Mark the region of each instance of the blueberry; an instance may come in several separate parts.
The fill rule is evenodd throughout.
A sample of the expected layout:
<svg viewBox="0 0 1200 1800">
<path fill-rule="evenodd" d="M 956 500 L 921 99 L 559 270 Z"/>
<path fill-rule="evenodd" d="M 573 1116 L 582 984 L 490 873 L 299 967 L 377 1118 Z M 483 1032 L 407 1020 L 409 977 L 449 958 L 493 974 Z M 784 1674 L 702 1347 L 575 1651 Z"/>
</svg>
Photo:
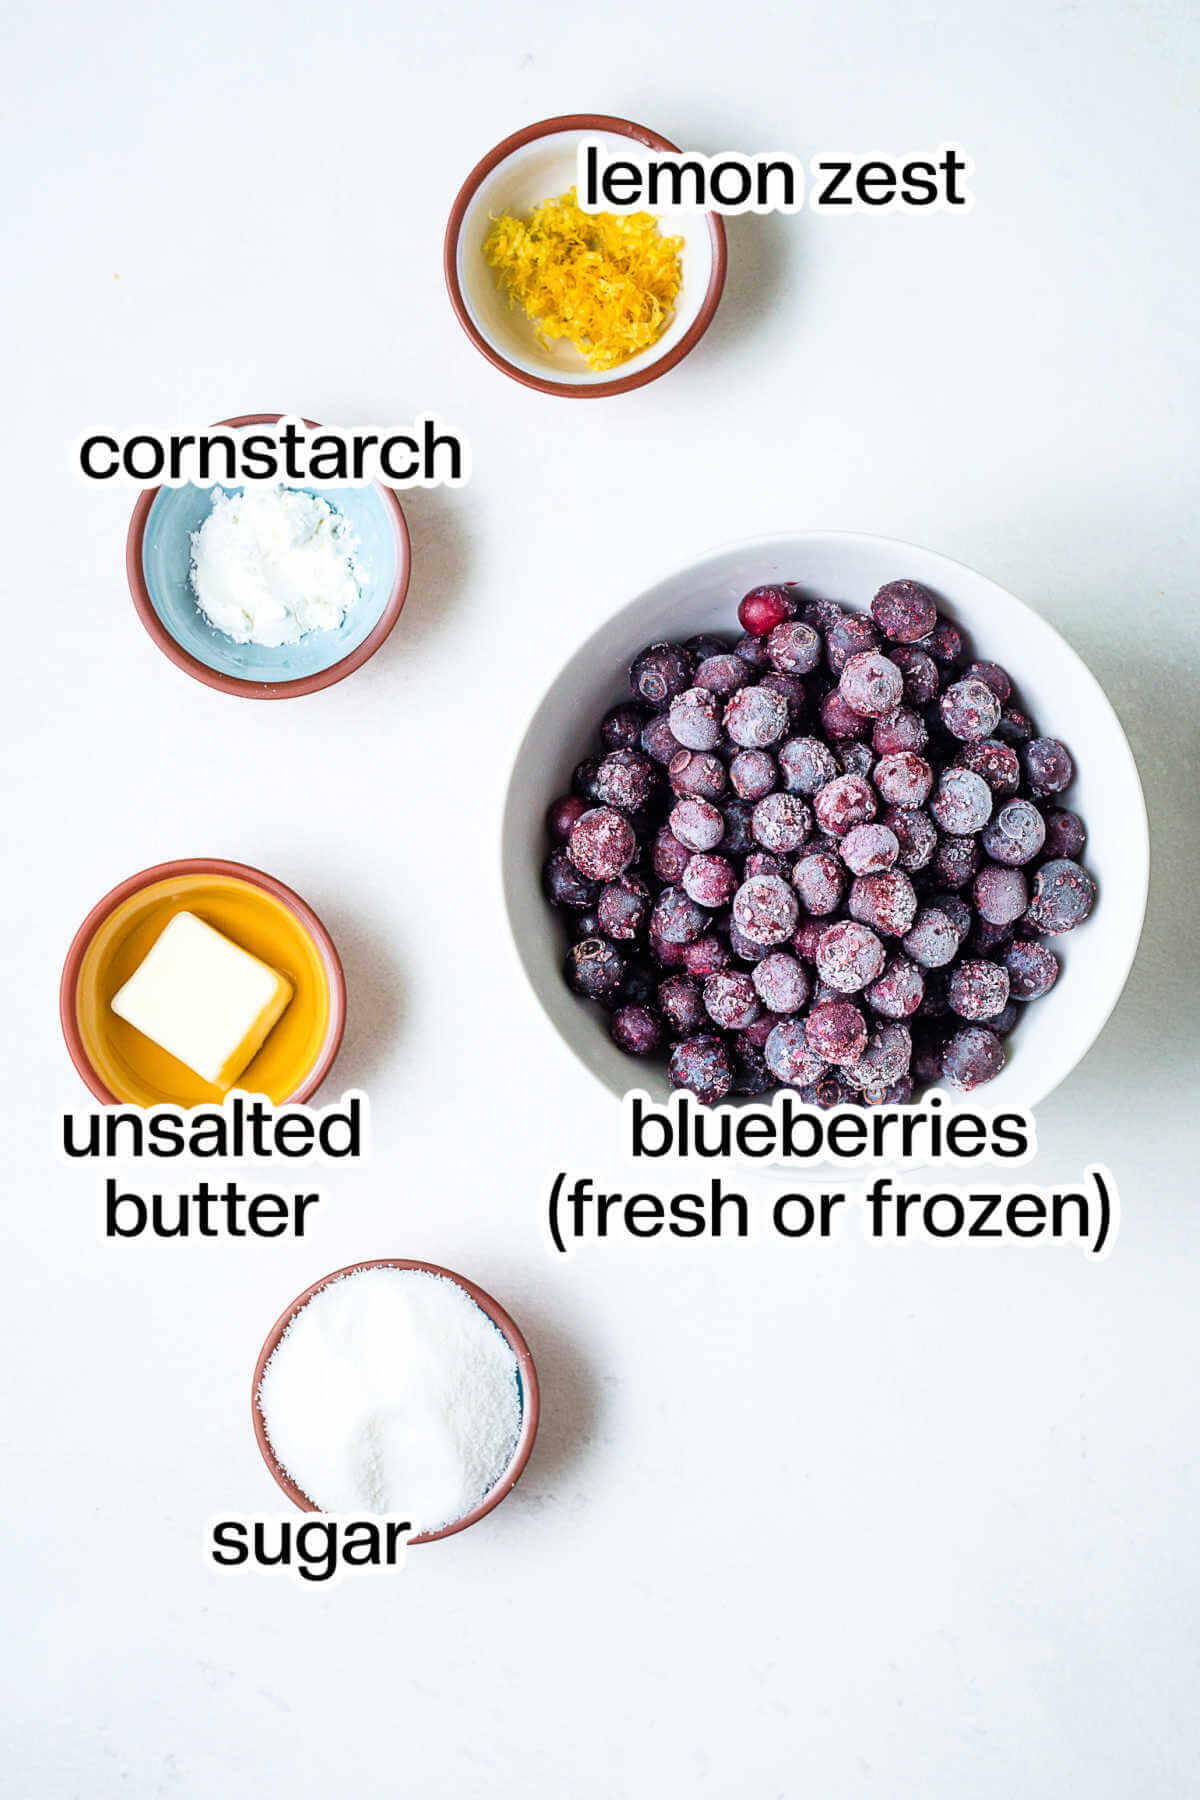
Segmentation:
<svg viewBox="0 0 1200 1800">
<path fill-rule="evenodd" d="M 630 669 L 630 681 L 635 697 L 660 710 L 676 695 L 682 693 L 690 684 L 695 664 L 693 656 L 681 645 L 662 642 L 651 645 L 642 650 L 634 660 Z"/>
<path fill-rule="evenodd" d="M 744 662 L 751 671 L 759 673 L 764 672 L 769 668 L 765 637 L 757 634 L 747 634 L 739 640 L 734 649 L 734 653 Z"/>
<path fill-rule="evenodd" d="M 708 931 L 683 947 L 683 965 L 689 975 L 703 981 L 728 967 L 732 959 L 727 939 L 712 931 Z"/>
<path fill-rule="evenodd" d="M 655 934 L 667 943 L 685 945 L 699 937 L 710 924 L 708 913 L 693 901 L 680 887 L 665 887 L 654 902 L 652 917 Z"/>
<path fill-rule="evenodd" d="M 668 1074 L 671 1087 L 690 1090 L 700 1102 L 712 1105 L 728 1095 L 732 1085 L 732 1068 L 728 1052 L 720 1037 L 705 1034 L 683 1039 L 673 1047 L 668 1062 Z"/>
<path fill-rule="evenodd" d="M 881 756 L 873 772 L 873 781 L 879 795 L 887 804 L 908 808 L 924 807 L 932 789 L 932 768 L 923 757 L 910 751 L 899 751 Z"/>
<path fill-rule="evenodd" d="M 828 927 L 818 945 L 816 963 L 818 973 L 827 986 L 841 993 L 857 992 L 877 979 L 882 973 L 887 959 L 883 944 L 871 929 L 854 921 L 842 921 Z"/>
<path fill-rule="evenodd" d="M 1083 821 L 1078 814 L 1066 809 L 1050 808 L 1045 815 L 1046 836 L 1042 848 L 1042 853 L 1046 860 L 1077 860 L 1086 846 L 1087 832 Z"/>
<path fill-rule="evenodd" d="M 846 703 L 857 713 L 875 719 L 893 712 L 900 706 L 903 695 L 903 675 L 898 666 L 877 650 L 868 650 L 850 657 L 842 667 L 838 690 Z"/>
<path fill-rule="evenodd" d="M 872 821 L 876 816 L 877 804 L 874 792 L 868 782 L 861 776 L 852 774 L 840 776 L 826 783 L 815 796 L 814 809 L 817 820 L 823 830 L 838 838 L 844 836 L 853 826 Z"/>
<path fill-rule="evenodd" d="M 728 970 L 712 974 L 704 984 L 703 995 L 705 1007 L 713 1022 L 722 1030 L 740 1030 L 751 1024 L 762 1013 L 762 1004 L 750 975 L 741 971 Z"/>
<path fill-rule="evenodd" d="M 567 845 L 567 852 L 576 868 L 589 880 L 602 881 L 611 880 L 631 865 L 637 853 L 637 841 L 632 827 L 621 813 L 611 808 L 599 807 L 584 812 L 573 827 Z"/>
<path fill-rule="evenodd" d="M 861 614 L 842 612 L 829 626 L 825 633 L 826 658 L 831 671 L 838 677 L 852 657 L 877 649 L 879 642 L 879 632 L 872 620 Z"/>
<path fill-rule="evenodd" d="M 1045 822 L 1037 807 L 1030 800 L 1014 799 L 1002 805 L 982 831 L 982 844 L 985 851 L 996 862 L 1016 867 L 1031 862 L 1041 850 L 1045 839 Z"/>
<path fill-rule="evenodd" d="M 944 967 L 953 961 L 958 952 L 963 934 L 954 920 L 941 907 L 927 906 L 919 911 L 912 926 L 903 939 L 904 949 L 914 962 L 927 969 Z"/>
<path fill-rule="evenodd" d="M 951 889 L 962 888 L 972 880 L 978 869 L 980 861 L 979 840 L 975 837 L 963 837 L 947 836 L 939 842 L 933 859 L 932 868 L 938 880 Z"/>
<path fill-rule="evenodd" d="M 693 751 L 709 751 L 717 746 L 722 736 L 720 709 L 721 704 L 717 694 L 702 686 L 688 688 L 670 702 L 669 716 L 672 733 L 682 746 Z"/>
<path fill-rule="evenodd" d="M 725 837 L 723 841 L 723 852 L 732 857 L 742 856 L 755 847 L 751 829 L 752 809 L 745 802 L 735 801 L 726 804 L 722 809 L 725 826 Z"/>
<path fill-rule="evenodd" d="M 898 865 L 910 874 L 923 870 L 933 859 L 938 846 L 938 834 L 928 813 L 922 809 L 892 806 L 884 812 L 883 823 L 894 833 L 898 843 Z"/>
<path fill-rule="evenodd" d="M 924 992 L 924 977 L 920 969 L 908 957 L 897 954 L 889 960 L 881 976 L 867 987 L 863 996 L 873 1011 L 888 1018 L 903 1019 L 915 1013 L 921 1002 Z"/>
<path fill-rule="evenodd" d="M 821 700 L 818 710 L 822 726 L 827 736 L 837 742 L 864 740 L 872 733 L 872 720 L 852 707 L 838 688 L 833 688 Z"/>
<path fill-rule="evenodd" d="M 587 801 L 574 793 L 559 798 L 552 802 L 547 813 L 547 831 L 549 836 L 556 841 L 565 841 L 577 820 L 587 808 Z"/>
<path fill-rule="evenodd" d="M 929 730 L 921 714 L 911 707 L 902 705 L 877 719 L 873 728 L 871 741 L 873 749 L 879 757 L 887 757 L 903 752 L 911 752 L 919 756 L 929 744 Z"/>
<path fill-rule="evenodd" d="M 642 735 L 650 716 L 645 707 L 635 702 L 630 702 L 616 705 L 606 713 L 601 723 L 600 735 L 607 750 L 632 750 L 641 747 Z"/>
<path fill-rule="evenodd" d="M 683 974 L 674 974 L 665 978 L 659 985 L 657 999 L 658 1009 L 672 1035 L 686 1037 L 698 1032 L 706 1019 L 701 986 L 697 981 Z"/>
<path fill-rule="evenodd" d="M 798 859 L 793 872 L 791 883 L 810 916 L 824 917 L 833 913 L 840 904 L 846 888 L 846 872 L 837 859 L 825 852 L 814 852 Z"/>
<path fill-rule="evenodd" d="M 652 845 L 652 865 L 654 872 L 662 882 L 671 885 L 679 885 L 693 853 L 665 825 L 658 832 Z"/>
<path fill-rule="evenodd" d="M 596 884 L 580 873 L 564 849 L 552 851 L 543 868 L 543 886 L 547 897 L 554 906 L 567 909 L 582 911 L 592 906 L 597 894 Z"/>
<path fill-rule="evenodd" d="M 731 652 L 724 651 L 703 659 L 696 669 L 693 679 L 694 687 L 708 690 L 722 698 L 728 698 L 734 692 L 751 681 L 752 675 L 747 663 L 739 656 Z"/>
<path fill-rule="evenodd" d="M 609 753 L 600 762 L 594 783 L 596 797 L 602 805 L 616 808 L 627 813 L 637 813 L 647 806 L 658 788 L 659 778 L 654 764 L 646 754 L 638 750 L 620 749 Z"/>
<path fill-rule="evenodd" d="M 987 1021 L 1001 1012 L 1009 998 L 1009 974 L 1003 965 L 987 960 L 963 960 L 950 973 L 947 992 L 951 1007 L 959 1016 L 974 1022 Z"/>
<path fill-rule="evenodd" d="M 817 1081 L 828 1068 L 828 1060 L 812 1049 L 808 1041 L 806 1024 L 804 1020 L 788 1018 L 780 1022 L 772 1029 L 764 1047 L 764 1057 L 768 1068 L 781 1085 L 803 1087 Z"/>
<path fill-rule="evenodd" d="M 1021 752 L 1022 767 L 1029 790 L 1036 797 L 1044 797 L 1062 792 L 1071 782 L 1074 774 L 1073 762 L 1064 745 L 1053 737 L 1038 737 L 1026 743 Z"/>
<path fill-rule="evenodd" d="M 672 758 L 668 771 L 672 791 L 679 797 L 692 796 L 715 802 L 723 796 L 727 785 L 727 774 L 723 763 L 712 752 L 697 752 L 680 747 Z"/>
<path fill-rule="evenodd" d="M 855 878 L 850 889 L 848 906 L 852 918 L 887 936 L 902 937 L 911 929 L 917 910 L 917 896 L 911 880 L 903 871 L 896 869 L 879 874 Z"/>
<path fill-rule="evenodd" d="M 981 869 L 973 884 L 973 897 L 982 920 L 990 926 L 1001 928 L 1011 925 L 1025 913 L 1029 900 L 1028 884 L 1020 868 L 989 863 Z"/>
<path fill-rule="evenodd" d="M 961 635 L 946 618 L 939 618 L 933 628 L 920 642 L 920 646 L 938 663 L 944 665 L 954 665 L 961 659 L 963 650 Z"/>
<path fill-rule="evenodd" d="M 714 850 L 725 834 L 725 820 L 719 809 L 708 800 L 686 797 L 677 802 L 669 816 L 670 829 L 679 842 L 691 852 L 706 852 Z"/>
<path fill-rule="evenodd" d="M 991 790 L 982 777 L 969 770 L 951 767 L 942 774 L 929 809 L 935 821 L 942 831 L 950 835 L 968 837 L 978 833 L 990 818 L 993 804 Z"/>
<path fill-rule="evenodd" d="M 1015 749 L 994 737 L 985 737 L 963 747 L 956 759 L 959 765 L 972 771 L 985 779 L 994 796 L 1007 797 L 1016 793 L 1020 783 L 1020 763 Z"/>
<path fill-rule="evenodd" d="M 840 850 L 841 858 L 854 875 L 863 875 L 880 873 L 896 865 L 900 847 L 897 835 L 888 825 L 877 823 L 867 823 L 852 827 L 841 841 Z"/>
<path fill-rule="evenodd" d="M 749 943 L 769 947 L 785 942 L 795 930 L 799 916 L 799 908 L 795 893 L 785 881 L 773 876 L 757 876 L 743 883 L 733 898 L 733 922 Z"/>
<path fill-rule="evenodd" d="M 761 684 L 739 689 L 726 704 L 724 712 L 725 731 L 734 743 L 745 748 L 766 748 L 784 736 L 788 721 L 788 704 L 784 697 Z"/>
<path fill-rule="evenodd" d="M 568 985 L 581 996 L 594 999 L 601 999 L 616 992 L 622 982 L 626 968 L 625 959 L 615 946 L 602 937 L 593 937 L 572 945 L 567 954 L 564 971 Z"/>
<path fill-rule="evenodd" d="M 644 727 L 641 736 L 641 747 L 654 762 L 668 766 L 681 747 L 671 730 L 668 714 L 658 714 L 651 718 Z"/>
<path fill-rule="evenodd" d="M 895 645 L 888 650 L 891 658 L 901 670 L 904 678 L 905 703 L 914 708 L 926 705 L 935 699 L 939 690 L 939 676 L 938 665 L 926 652 L 912 645 Z"/>
<path fill-rule="evenodd" d="M 769 634 L 767 640 L 767 656 L 772 668 L 779 672 L 795 675 L 808 674 L 821 665 L 823 650 L 821 637 L 813 626 L 799 619 L 780 622 Z"/>
<path fill-rule="evenodd" d="M 788 793 L 771 793 L 756 803 L 752 817 L 752 831 L 756 841 L 769 851 L 783 855 L 795 852 L 810 836 L 814 817 L 808 805 L 798 796 Z"/>
<path fill-rule="evenodd" d="M 871 615 L 886 637 L 899 644 L 909 645 L 928 636 L 937 624 L 937 610 L 935 598 L 922 584 L 911 580 L 896 580 L 886 584 L 878 590 L 871 604 Z"/>
<path fill-rule="evenodd" d="M 736 872 L 732 864 L 724 857 L 706 854 L 697 854 L 690 857 L 682 876 L 682 886 L 689 898 L 706 909 L 717 910 L 729 904 L 739 884 Z"/>
<path fill-rule="evenodd" d="M 752 978 L 755 989 L 764 1005 L 773 1014 L 785 1015 L 798 1012 L 808 999 L 811 984 L 803 965 L 796 957 L 784 951 L 772 951 L 759 962 L 754 969 Z"/>
<path fill-rule="evenodd" d="M 1017 941 L 1007 946 L 1002 959 L 1009 975 L 1011 995 L 1016 999 L 1026 1001 L 1038 998 L 1048 992 L 1058 978 L 1060 966 L 1058 958 L 1046 945 L 1035 941 Z"/>
<path fill-rule="evenodd" d="M 1058 935 L 1076 928 L 1087 919 L 1095 903 L 1097 892 L 1095 880 L 1078 864 L 1069 858 L 1043 863 L 1034 876 L 1032 897 L 1025 920 L 1035 931 L 1048 935 Z"/>
<path fill-rule="evenodd" d="M 619 940 L 631 940 L 641 935 L 648 925 L 650 913 L 650 895 L 645 883 L 636 876 L 625 873 L 602 887 L 597 904 L 597 913 L 601 932 L 608 938 Z"/>
<path fill-rule="evenodd" d="M 773 792 L 778 784 L 779 772 L 773 757 L 764 750 L 744 749 L 738 751 L 731 759 L 728 770 L 729 784 L 740 799 L 754 802 Z"/>
<path fill-rule="evenodd" d="M 968 1092 L 994 1078 L 1004 1066 L 1004 1050 L 1000 1038 L 992 1031 L 980 1026 L 970 1026 L 954 1034 L 945 1045 L 941 1060 L 941 1071 L 944 1078 L 953 1088 Z"/>
<path fill-rule="evenodd" d="M 1011 679 L 1003 668 L 994 662 L 977 660 L 972 662 L 965 671 L 966 678 L 979 680 L 989 687 L 1002 707 L 1011 698 L 1012 688 Z"/>
<path fill-rule="evenodd" d="M 794 730 L 804 713 L 807 699 L 804 684 L 800 677 L 771 670 L 762 676 L 760 686 L 784 699 L 787 710 L 785 733 Z"/>
<path fill-rule="evenodd" d="M 999 723 L 1002 706 L 990 687 L 976 678 L 966 678 L 949 686 L 941 696 L 940 709 L 943 722 L 952 735 L 961 740 L 972 742 L 987 738 Z"/>
<path fill-rule="evenodd" d="M 805 1026 L 806 1044 L 815 1056 L 828 1063 L 842 1066 L 855 1062 L 862 1056 L 868 1041 L 868 1030 L 863 1014 L 851 1001 L 837 1000 L 818 1004 L 808 1015 Z"/>
<path fill-rule="evenodd" d="M 656 1013 L 647 1005 L 634 1003 L 622 1006 L 613 1012 L 609 1021 L 610 1034 L 617 1046 L 630 1055 L 645 1056 L 653 1054 L 660 1046 L 663 1036 L 662 1024 Z"/>
</svg>

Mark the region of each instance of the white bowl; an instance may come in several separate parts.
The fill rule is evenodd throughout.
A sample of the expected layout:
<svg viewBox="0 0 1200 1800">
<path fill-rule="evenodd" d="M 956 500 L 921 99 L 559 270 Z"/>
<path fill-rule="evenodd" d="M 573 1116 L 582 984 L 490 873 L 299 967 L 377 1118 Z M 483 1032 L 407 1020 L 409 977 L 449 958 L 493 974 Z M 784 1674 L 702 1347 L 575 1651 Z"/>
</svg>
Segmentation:
<svg viewBox="0 0 1200 1800">
<path fill-rule="evenodd" d="M 539 204 L 576 186 L 577 148 L 584 138 L 598 140 L 616 154 L 636 147 L 670 152 L 675 147 L 640 125 L 603 115 L 571 115 L 539 122 L 507 138 L 474 168 L 456 199 L 445 237 L 445 274 L 452 302 L 465 331 L 493 364 L 523 384 L 545 392 L 572 397 L 596 397 L 628 391 L 655 378 L 680 361 L 701 337 L 717 308 L 724 280 L 726 253 L 724 226 L 717 215 L 671 210 L 657 215 L 663 234 L 683 239 L 681 287 L 670 323 L 654 345 L 610 371 L 594 371 L 565 339 L 543 345 L 522 307 L 512 305 L 482 253 L 491 220 L 502 213 L 525 216 Z"/>
<path fill-rule="evenodd" d="M 533 717 L 514 763 L 502 827 L 503 878 L 509 919 L 521 961 L 540 1004 L 565 1043 L 615 1096 L 641 1086 L 660 1098 L 669 1092 L 663 1064 L 628 1057 L 609 1040 L 601 1010 L 570 993 L 560 972 L 567 938 L 541 892 L 540 873 L 547 851 L 544 817 L 551 800 L 569 789 L 572 768 L 598 747 L 595 729 L 605 709 L 631 696 L 625 671 L 644 644 L 706 632 L 737 633 L 735 607 L 746 590 L 780 580 L 865 611 L 881 584 L 910 577 L 931 588 L 945 614 L 964 629 L 974 655 L 1001 663 L 1013 676 L 1018 698 L 1045 733 L 1063 738 L 1076 762 L 1076 778 L 1064 800 L 1086 820 L 1089 836 L 1083 860 L 1098 882 L 1100 898 L 1084 926 L 1051 940 L 1064 969 L 1052 993 L 1028 1005 L 1007 1044 L 1008 1059 L 998 1078 L 955 1104 L 1035 1107 L 1074 1069 L 1100 1033 L 1123 989 L 1137 948 L 1148 890 L 1148 830 L 1140 780 L 1125 734 L 1107 697 L 1083 662 L 1043 618 L 987 578 L 944 556 L 887 538 L 835 532 L 803 532 L 767 537 L 719 549 L 651 586 L 621 609 L 585 642 L 555 679 Z"/>
</svg>

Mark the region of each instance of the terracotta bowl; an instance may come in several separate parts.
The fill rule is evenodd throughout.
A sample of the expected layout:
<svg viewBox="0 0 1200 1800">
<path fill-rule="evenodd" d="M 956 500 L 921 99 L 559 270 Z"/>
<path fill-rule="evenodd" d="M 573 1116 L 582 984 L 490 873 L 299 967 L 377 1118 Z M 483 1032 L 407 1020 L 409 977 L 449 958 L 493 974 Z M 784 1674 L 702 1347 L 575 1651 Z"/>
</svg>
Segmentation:
<svg viewBox="0 0 1200 1800">
<path fill-rule="evenodd" d="M 294 991 L 291 1003 L 239 1080 L 238 1089 L 266 1094 L 275 1104 L 306 1101 L 325 1079 L 341 1045 L 347 1002 L 343 972 L 333 941 L 313 910 L 294 892 L 268 874 L 240 863 L 209 859 L 183 859 L 145 869 L 119 885 L 94 906 L 71 941 L 60 983 L 60 1018 L 68 1052 L 85 1085 L 102 1104 L 220 1105 L 225 1095 L 113 1013 L 109 1002 L 177 912 L 188 909 L 290 978 Z"/>
<path fill-rule="evenodd" d="M 147 632 L 170 661 L 195 679 L 224 693 L 261 700 L 297 697 L 328 688 L 360 668 L 384 643 L 403 609 L 410 575 L 410 542 L 404 515 L 395 491 L 380 482 L 359 487 L 327 488 L 304 484 L 304 491 L 321 495 L 348 519 L 358 539 L 362 592 L 337 629 L 307 634 L 296 643 L 274 647 L 239 643 L 211 625 L 200 612 L 189 582 L 191 533 L 201 526 L 211 507 L 211 489 L 191 485 L 163 486 L 142 491 L 134 507 L 127 537 L 126 568 L 133 603 Z M 232 431 L 276 423 L 282 415 L 269 413 L 235 417 L 218 423 Z"/>
<path fill-rule="evenodd" d="M 626 139 L 645 149 L 672 152 L 678 147 L 644 127 L 611 115 L 563 115 L 533 124 L 505 139 L 475 166 L 455 200 L 445 234 L 444 267 L 451 302 L 467 336 L 493 365 L 518 382 L 544 393 L 574 398 L 602 397 L 628 392 L 658 378 L 679 363 L 699 342 L 716 312 L 725 279 L 727 252 L 724 224 L 718 215 L 673 210 L 659 215 L 663 234 L 683 237 L 682 286 L 671 323 L 655 344 L 614 371 L 593 372 L 573 346 L 563 341 L 548 346 L 540 345 L 533 325 L 521 308 L 512 306 L 483 257 L 482 246 L 492 216 L 506 210 L 519 216 L 575 185 L 577 146 L 583 137 L 598 137 L 615 144 Z"/>
<path fill-rule="evenodd" d="M 521 1425 L 513 1455 L 504 1473 L 474 1509 L 463 1517 L 435 1531 L 415 1535 L 409 1542 L 419 1544 L 440 1540 L 468 1528 L 492 1511 L 511 1491 L 525 1469 L 538 1430 L 540 1407 L 538 1380 L 528 1344 L 512 1319 L 494 1298 L 464 1276 L 438 1265 L 407 1259 L 385 1258 L 359 1262 L 334 1271 L 307 1288 L 284 1310 L 267 1335 L 256 1364 L 251 1391 L 252 1422 L 259 1451 L 278 1486 L 298 1508 L 309 1513 L 320 1510 L 290 1478 L 275 1457 L 257 1400 L 265 1368 L 291 1321 L 316 1294 L 338 1278 L 376 1267 L 420 1271 L 452 1280 L 481 1308 L 507 1341 L 517 1361 L 521 1398 Z"/>
</svg>

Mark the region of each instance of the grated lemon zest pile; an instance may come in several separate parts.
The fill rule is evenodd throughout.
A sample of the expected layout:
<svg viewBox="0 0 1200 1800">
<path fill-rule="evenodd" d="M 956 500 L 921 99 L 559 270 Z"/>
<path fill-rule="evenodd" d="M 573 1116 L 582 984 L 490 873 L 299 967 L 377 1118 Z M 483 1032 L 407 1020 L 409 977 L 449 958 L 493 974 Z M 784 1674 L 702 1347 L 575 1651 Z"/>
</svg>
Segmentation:
<svg viewBox="0 0 1200 1800">
<path fill-rule="evenodd" d="M 584 213 L 573 188 L 562 196 L 541 202 L 525 220 L 506 214 L 492 220 L 482 251 L 514 306 L 519 304 L 533 322 L 542 346 L 565 337 L 585 358 L 593 371 L 610 370 L 655 343 L 668 323 L 681 282 L 682 237 L 663 237 L 653 216 L 645 212 L 625 215 Z"/>
</svg>

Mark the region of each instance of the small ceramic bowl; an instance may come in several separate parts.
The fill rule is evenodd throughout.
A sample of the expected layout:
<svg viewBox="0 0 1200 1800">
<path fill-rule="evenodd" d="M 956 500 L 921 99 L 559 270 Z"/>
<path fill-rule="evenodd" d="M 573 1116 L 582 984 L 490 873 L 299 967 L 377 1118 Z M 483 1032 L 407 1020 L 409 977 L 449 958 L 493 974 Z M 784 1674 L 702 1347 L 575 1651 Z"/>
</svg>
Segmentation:
<svg viewBox="0 0 1200 1800">
<path fill-rule="evenodd" d="M 292 981 L 294 998 L 236 1084 L 243 1091 L 265 1094 L 274 1104 L 307 1101 L 325 1079 L 341 1045 L 347 1002 L 342 968 L 334 943 L 316 915 L 298 895 L 271 876 L 241 863 L 189 858 L 159 865 L 134 875 L 107 894 L 90 912 L 71 942 L 60 982 L 60 1019 L 69 1054 L 84 1083 L 102 1104 L 195 1106 L 221 1104 L 224 1094 L 111 1011 L 111 1001 L 176 913 L 189 910 Z"/>
<path fill-rule="evenodd" d="M 508 1313 L 488 1293 L 461 1275 L 438 1265 L 406 1259 L 386 1258 L 360 1262 L 334 1271 L 306 1289 L 284 1310 L 269 1332 L 258 1357 L 251 1389 L 251 1413 L 256 1440 L 263 1458 L 276 1483 L 296 1506 L 307 1513 L 320 1510 L 292 1480 L 275 1457 L 257 1400 L 265 1368 L 291 1321 L 317 1293 L 338 1278 L 375 1268 L 421 1271 L 453 1281 L 481 1308 L 507 1341 L 517 1362 L 521 1402 L 521 1424 L 513 1454 L 505 1471 L 476 1507 L 464 1516 L 438 1530 L 413 1536 L 409 1543 L 420 1544 L 440 1540 L 462 1531 L 487 1515 L 510 1493 L 526 1467 L 538 1429 L 540 1406 L 538 1378 L 526 1340 Z"/>
<path fill-rule="evenodd" d="M 975 656 L 998 661 L 1011 672 L 1021 700 L 1044 731 L 1063 738 L 1075 760 L 1076 778 L 1064 800 L 1085 819 L 1090 837 L 1082 860 L 1098 882 L 1099 901 L 1085 926 L 1051 940 L 1064 969 L 1054 991 L 1026 1008 L 1008 1043 L 1002 1074 L 972 1095 L 949 1097 L 948 1105 L 1034 1108 L 1073 1070 L 1095 1040 L 1121 994 L 1138 945 L 1147 897 L 1149 857 L 1146 813 L 1136 765 L 1118 718 L 1095 677 L 1046 620 L 993 582 L 945 556 L 886 538 L 838 532 L 804 532 L 767 537 L 717 550 L 647 588 L 591 635 L 554 679 L 525 734 L 510 780 L 502 829 L 503 878 L 510 924 L 526 975 L 557 1032 L 594 1075 L 617 1096 L 640 1086 L 662 1099 L 668 1091 L 663 1064 L 626 1057 L 611 1041 L 599 1009 L 573 996 L 561 978 L 565 939 L 540 890 L 547 805 L 569 787 L 572 767 L 595 749 L 594 729 L 607 707 L 631 697 L 625 671 L 635 654 L 648 643 L 706 632 L 737 636 L 736 605 L 755 585 L 783 581 L 864 611 L 881 584 L 911 577 L 931 588 L 945 614 L 966 629 Z"/>
<path fill-rule="evenodd" d="M 724 224 L 718 215 L 673 210 L 658 215 L 663 235 L 682 237 L 682 283 L 673 318 L 656 344 L 612 371 L 592 372 L 579 352 L 565 340 L 543 346 L 523 309 L 511 305 L 481 251 L 492 217 L 507 212 L 519 216 L 576 185 L 576 154 L 581 138 L 600 138 L 617 149 L 627 139 L 646 149 L 672 153 L 678 147 L 643 126 L 607 115 L 568 115 L 540 121 L 506 138 L 475 166 L 456 198 L 445 235 L 444 266 L 451 302 L 467 336 L 493 365 L 524 385 L 548 394 L 581 398 L 621 394 L 648 383 L 679 363 L 703 336 L 716 312 L 724 283 L 727 254 Z"/>
<path fill-rule="evenodd" d="M 143 490 L 135 504 L 127 537 L 126 571 L 135 607 L 150 636 L 169 659 L 195 679 L 222 692 L 263 700 L 296 697 L 329 687 L 361 667 L 387 639 L 404 605 L 410 572 L 410 542 L 404 515 L 395 491 L 379 483 L 361 487 L 303 488 L 326 499 L 347 518 L 358 539 L 357 561 L 363 576 L 362 593 L 337 629 L 308 633 L 296 643 L 274 647 L 239 643 L 209 624 L 199 609 L 189 578 L 191 533 L 199 529 L 211 510 L 211 489 L 190 485 Z M 218 422 L 231 430 L 276 423 L 282 415 L 261 413 Z"/>
</svg>

